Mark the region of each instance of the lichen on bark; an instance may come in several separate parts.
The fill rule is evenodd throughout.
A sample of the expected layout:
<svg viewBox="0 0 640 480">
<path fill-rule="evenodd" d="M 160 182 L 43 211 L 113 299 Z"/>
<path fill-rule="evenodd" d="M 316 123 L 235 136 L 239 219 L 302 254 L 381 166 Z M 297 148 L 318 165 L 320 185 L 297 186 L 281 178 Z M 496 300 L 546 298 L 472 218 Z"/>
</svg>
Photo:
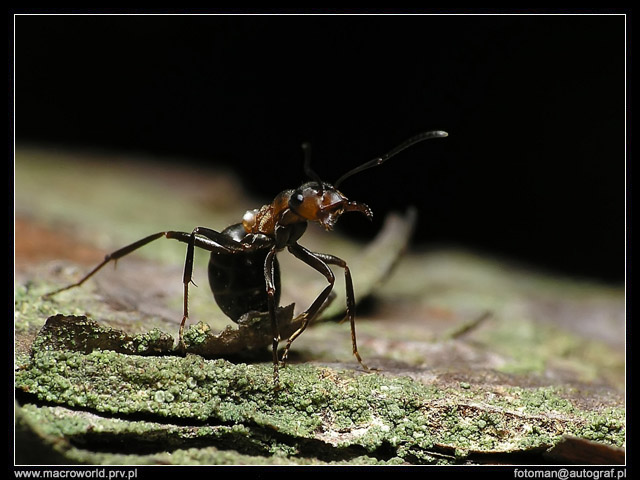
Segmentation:
<svg viewBox="0 0 640 480">
<path fill-rule="evenodd" d="M 614 447 L 624 445 L 624 411 L 613 406 L 587 412 L 568 399 L 568 390 L 561 388 L 491 387 L 467 384 L 447 387 L 423 384 L 407 377 L 394 377 L 375 372 L 369 373 L 341 370 L 311 365 L 291 365 L 281 370 L 282 389 L 275 391 L 269 364 L 235 364 L 223 359 L 208 360 L 198 355 L 176 356 L 142 356 L 108 350 L 89 351 L 81 344 L 76 352 L 65 349 L 45 333 L 43 338 L 35 341 L 31 358 L 17 370 L 16 381 L 23 403 L 23 417 L 32 419 L 38 415 L 35 405 L 43 403 L 49 419 L 57 412 L 46 433 L 50 437 L 73 438 L 72 444 L 93 447 L 110 439 L 137 439 L 132 448 L 143 459 L 168 448 L 182 450 L 202 445 L 234 447 L 243 455 L 289 457 L 290 461 L 363 461 L 421 463 L 464 463 L 486 455 L 545 452 L 568 435 L 595 440 Z M 105 329 L 77 318 L 85 336 L 104 337 Z M 75 459 L 91 462 L 95 454 L 81 455 L 74 446 L 67 448 Z M 71 318 L 65 324 L 76 334 Z M 125 345 L 131 340 L 120 338 Z M 113 331 L 107 338 L 115 338 Z"/>
<path fill-rule="evenodd" d="M 242 347 L 243 331 L 221 315 L 205 285 L 191 291 L 186 357 L 174 350 L 182 309 L 183 247 L 173 242 L 161 242 L 119 261 L 117 271 L 106 269 L 87 284 L 44 301 L 42 295 L 77 280 L 110 251 L 156 231 L 193 228 L 197 223 L 221 229 L 240 218 L 243 208 L 256 207 L 231 175 L 128 162 L 114 164 L 109 156 L 58 155 L 31 149 L 16 152 L 17 261 L 15 289 L 16 400 L 16 458 L 24 463 L 156 464 L 379 464 L 624 462 L 625 433 L 624 292 L 620 287 L 538 273 L 535 269 L 458 250 L 410 251 L 391 276 L 389 272 L 406 244 L 408 224 L 397 216 L 372 248 L 309 228 L 304 245 L 346 258 L 354 275 L 358 303 L 357 328 L 360 352 L 373 371 L 364 373 L 352 357 L 349 325 L 330 321 L 316 322 L 293 344 L 288 367 L 281 369 L 282 390 L 274 393 L 269 349 L 257 345 L 250 357 L 215 358 L 213 350 L 197 349 L 224 332 Z M 284 305 L 296 303 L 293 319 L 327 285 L 324 277 L 282 256 Z M 339 274 L 335 289 L 338 296 L 326 311 L 325 321 L 342 315 L 345 291 Z M 196 255 L 196 265 L 206 265 L 204 257 Z M 166 194 L 169 183 L 174 193 L 169 201 Z M 196 282 L 207 275 L 196 270 Z"/>
</svg>

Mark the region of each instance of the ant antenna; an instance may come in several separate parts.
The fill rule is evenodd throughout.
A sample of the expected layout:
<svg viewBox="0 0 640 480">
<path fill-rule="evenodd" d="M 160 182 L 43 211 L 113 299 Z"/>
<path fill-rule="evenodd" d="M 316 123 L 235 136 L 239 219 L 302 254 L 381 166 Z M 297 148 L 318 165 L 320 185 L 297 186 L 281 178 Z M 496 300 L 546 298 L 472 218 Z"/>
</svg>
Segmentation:
<svg viewBox="0 0 640 480">
<path fill-rule="evenodd" d="M 375 158 L 349 171 L 340 177 L 334 184 L 336 188 L 346 179 L 351 176 L 365 170 L 379 165 L 406 149 L 422 141 L 432 138 L 437 138 L 448 137 L 448 132 L 438 130 L 432 131 L 424 132 L 410 138 L 387 153 L 380 157 Z"/>
<path fill-rule="evenodd" d="M 303 142 L 302 147 L 305 155 L 304 162 L 304 171 L 307 176 L 318 183 L 319 187 L 319 193 L 323 194 L 323 183 L 318 174 L 313 170 L 312 170 L 310 165 L 311 161 L 311 145 L 307 142 Z"/>
</svg>

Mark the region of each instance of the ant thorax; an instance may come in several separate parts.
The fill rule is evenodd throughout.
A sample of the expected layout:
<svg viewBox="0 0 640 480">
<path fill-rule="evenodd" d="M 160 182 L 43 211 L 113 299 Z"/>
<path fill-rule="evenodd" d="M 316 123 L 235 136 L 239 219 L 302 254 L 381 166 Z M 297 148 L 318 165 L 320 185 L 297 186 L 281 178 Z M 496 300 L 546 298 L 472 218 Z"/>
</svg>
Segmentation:
<svg viewBox="0 0 640 480">
<path fill-rule="evenodd" d="M 307 221 L 289 210 L 289 199 L 295 190 L 287 190 L 280 193 L 271 204 L 264 205 L 258 209 L 247 210 L 244 215 L 242 220 L 242 224 L 246 232 L 250 234 L 261 234 L 274 237 L 276 228 L 279 224 L 282 226 Z"/>
</svg>

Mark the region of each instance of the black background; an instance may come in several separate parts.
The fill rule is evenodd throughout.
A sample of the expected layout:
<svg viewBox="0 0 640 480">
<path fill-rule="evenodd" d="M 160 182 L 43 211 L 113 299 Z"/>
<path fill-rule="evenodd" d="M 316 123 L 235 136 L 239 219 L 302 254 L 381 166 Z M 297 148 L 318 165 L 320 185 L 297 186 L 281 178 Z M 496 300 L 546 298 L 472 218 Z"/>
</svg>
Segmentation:
<svg viewBox="0 0 640 480">
<path fill-rule="evenodd" d="M 325 181 L 333 181 L 347 170 L 385 152 L 412 135 L 425 130 L 444 129 L 450 138 L 430 140 L 406 151 L 384 165 L 347 180 L 340 188 L 349 198 L 370 204 L 377 217 L 372 225 L 356 215 L 342 217 L 340 230 L 363 238 L 373 235 L 387 211 L 417 204 L 421 215 L 415 245 L 459 245 L 520 260 L 544 269 L 618 282 L 625 277 L 625 18 L 620 15 L 203 15 L 187 16 L 55 15 L 20 15 L 15 17 L 15 130 L 17 142 L 89 147 L 152 154 L 178 161 L 208 163 L 233 168 L 256 195 L 268 198 L 303 181 L 301 142 L 312 142 L 314 168 Z"/>
</svg>

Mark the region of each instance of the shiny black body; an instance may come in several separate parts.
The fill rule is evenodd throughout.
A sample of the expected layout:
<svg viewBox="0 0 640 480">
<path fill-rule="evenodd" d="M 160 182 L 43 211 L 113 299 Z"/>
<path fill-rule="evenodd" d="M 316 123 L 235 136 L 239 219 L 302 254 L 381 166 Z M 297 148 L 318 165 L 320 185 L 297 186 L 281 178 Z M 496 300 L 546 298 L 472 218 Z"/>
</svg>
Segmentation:
<svg viewBox="0 0 640 480">
<path fill-rule="evenodd" d="M 217 304 L 226 315 L 236 323 L 245 314 L 252 311 L 259 312 L 267 312 L 269 308 L 264 269 L 266 257 L 272 245 L 258 246 L 242 252 L 230 252 L 222 250 L 212 251 L 208 266 L 208 274 L 210 286 Z M 247 235 L 242 224 L 235 224 L 222 231 L 222 235 L 228 236 L 231 240 L 241 242 Z M 275 283 L 276 289 L 274 302 L 279 303 L 280 295 L 280 271 L 278 261 L 274 257 Z"/>
</svg>

